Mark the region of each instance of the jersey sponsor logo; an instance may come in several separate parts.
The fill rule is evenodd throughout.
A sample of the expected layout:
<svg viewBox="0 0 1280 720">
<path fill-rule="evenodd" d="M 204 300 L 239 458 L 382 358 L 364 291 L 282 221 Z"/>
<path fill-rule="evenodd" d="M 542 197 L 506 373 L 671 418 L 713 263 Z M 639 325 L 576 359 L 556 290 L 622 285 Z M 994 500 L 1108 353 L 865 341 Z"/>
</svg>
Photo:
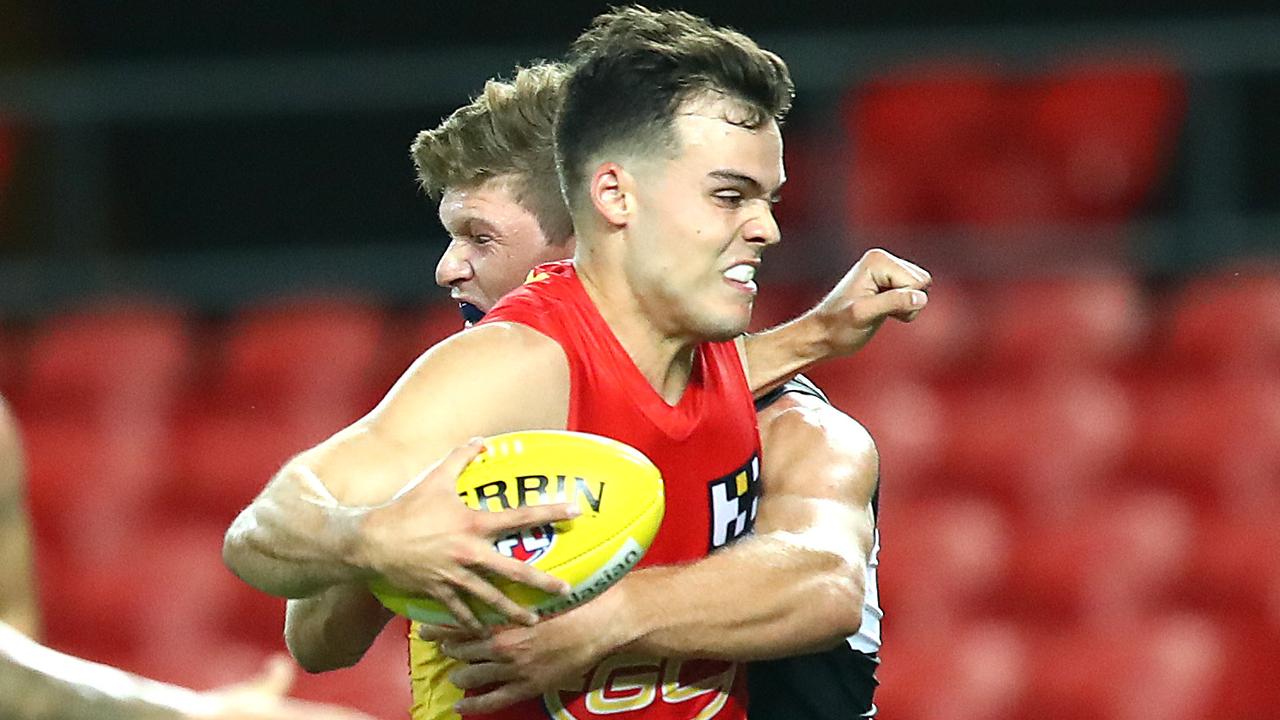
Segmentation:
<svg viewBox="0 0 1280 720">
<path fill-rule="evenodd" d="M 708 485 L 711 514 L 709 549 L 714 550 L 746 534 L 752 529 L 757 512 L 760 486 L 758 455 L 754 455 L 744 466 Z"/>
<path fill-rule="evenodd" d="M 550 523 L 539 527 L 529 528 L 500 538 L 494 542 L 495 549 L 503 555 L 530 564 L 535 562 L 549 551 L 553 544 L 556 536 L 554 528 Z"/>
</svg>

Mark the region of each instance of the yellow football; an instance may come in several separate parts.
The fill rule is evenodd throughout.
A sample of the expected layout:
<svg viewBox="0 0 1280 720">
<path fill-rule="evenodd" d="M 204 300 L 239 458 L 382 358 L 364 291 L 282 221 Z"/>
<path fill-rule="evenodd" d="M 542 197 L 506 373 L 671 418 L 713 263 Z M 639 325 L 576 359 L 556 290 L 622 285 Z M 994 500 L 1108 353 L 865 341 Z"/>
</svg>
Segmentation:
<svg viewBox="0 0 1280 720">
<path fill-rule="evenodd" d="M 554 614 L 582 604 L 607 589 L 638 564 L 656 534 L 664 513 L 664 487 L 659 470 L 644 454 L 627 444 L 599 435 L 567 431 L 540 430 L 508 433 L 486 438 L 483 452 L 466 467 L 456 480 L 459 497 L 472 509 L 495 512 L 522 506 L 575 501 L 583 512 L 578 517 L 499 538 L 494 544 L 496 551 L 523 561 L 572 585 L 568 596 L 557 596 L 497 577 L 493 583 L 518 604 L 542 614 Z M 369 584 L 374 595 L 393 612 L 427 624 L 457 625 L 456 619 L 439 601 L 409 594 L 377 579 Z M 492 625 L 506 621 L 487 605 L 471 597 L 468 603 L 481 621 Z"/>
</svg>

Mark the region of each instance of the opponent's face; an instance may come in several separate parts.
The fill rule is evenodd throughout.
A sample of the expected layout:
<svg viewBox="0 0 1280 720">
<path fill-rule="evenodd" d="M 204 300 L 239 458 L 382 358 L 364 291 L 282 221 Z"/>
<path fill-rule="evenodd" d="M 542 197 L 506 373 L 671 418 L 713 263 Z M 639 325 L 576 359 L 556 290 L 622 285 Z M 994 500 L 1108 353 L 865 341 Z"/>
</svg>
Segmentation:
<svg viewBox="0 0 1280 720">
<path fill-rule="evenodd" d="M 636 212 L 629 226 L 627 274 L 649 316 L 660 318 L 669 332 L 703 339 L 726 340 L 746 331 L 757 289 L 754 279 L 764 248 L 779 241 L 780 235 L 771 207 L 785 178 L 780 130 L 774 121 L 754 130 L 730 123 L 736 109 L 722 100 L 690 104 L 675 118 L 675 129 L 680 145 L 676 158 L 641 168 L 636 175 Z"/>
<path fill-rule="evenodd" d="M 506 178 L 494 178 L 472 188 L 449 188 L 443 195 L 439 209 L 440 219 L 451 239 L 436 268 L 437 285 L 450 288 L 452 297 L 459 305 L 468 324 L 477 320 L 481 314 L 489 311 L 503 295 L 522 284 L 531 269 L 537 264 L 569 257 L 573 251 L 572 242 L 553 245 L 548 243 L 535 216 L 517 202 Z"/>
</svg>

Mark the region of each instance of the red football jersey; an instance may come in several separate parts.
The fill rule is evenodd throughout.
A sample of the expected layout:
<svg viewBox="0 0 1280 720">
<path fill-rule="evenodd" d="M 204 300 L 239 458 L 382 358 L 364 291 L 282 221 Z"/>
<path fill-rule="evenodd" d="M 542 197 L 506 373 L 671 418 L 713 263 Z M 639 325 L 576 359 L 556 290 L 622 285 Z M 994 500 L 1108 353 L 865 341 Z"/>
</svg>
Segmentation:
<svg viewBox="0 0 1280 720">
<path fill-rule="evenodd" d="M 734 342 L 700 344 L 687 389 L 675 407 L 668 404 L 649 383 L 606 324 L 583 287 L 571 262 L 540 265 L 530 282 L 503 298 L 482 322 L 516 322 L 530 327 L 560 343 L 567 357 L 571 377 L 568 429 L 599 434 L 625 442 L 646 454 L 662 472 L 667 506 L 662 524 L 640 566 L 690 562 L 750 531 L 756 514 L 759 485 L 759 439 L 753 400 Z M 684 660 L 628 655 L 609 657 L 568 687 L 486 718 L 550 717 L 559 720 L 584 720 L 588 718 L 686 720 L 746 718 L 745 673 L 736 663 L 706 660 Z"/>
</svg>

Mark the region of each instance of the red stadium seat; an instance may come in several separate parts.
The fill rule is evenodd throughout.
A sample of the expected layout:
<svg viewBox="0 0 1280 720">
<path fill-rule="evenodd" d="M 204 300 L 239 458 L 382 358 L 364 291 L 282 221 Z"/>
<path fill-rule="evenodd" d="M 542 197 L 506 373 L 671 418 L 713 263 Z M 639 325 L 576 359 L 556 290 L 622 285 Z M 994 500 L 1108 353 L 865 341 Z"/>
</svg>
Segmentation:
<svg viewBox="0 0 1280 720">
<path fill-rule="evenodd" d="M 365 408 L 356 407 L 367 395 L 367 384 L 371 381 L 384 329 L 382 310 L 367 302 L 329 298 L 294 299 L 247 309 L 230 323 L 219 386 L 228 407 L 239 408 L 255 406 L 274 412 L 316 417 L 316 424 L 335 429 L 355 419 Z"/>
<path fill-rule="evenodd" d="M 1082 717 L 1082 711 L 1099 720 L 1185 720 L 1219 714 L 1211 695 L 1236 662 L 1227 656 L 1223 633 L 1209 619 L 1200 616 L 1180 614 L 1139 615 L 1119 624 L 1081 624 L 1030 636 L 1030 681 L 1024 703 L 1014 717 L 1041 720 L 1071 720 Z"/>
<path fill-rule="evenodd" d="M 267 652 L 257 646 L 238 642 L 229 629 L 251 620 L 231 604 L 235 592 L 242 584 L 222 565 L 220 550 L 225 524 L 206 522 L 164 527 L 136 521 L 130 522 L 130 539 L 124 546 L 114 547 L 110 560 L 98 563 L 74 563 L 42 588 L 44 622 L 50 642 L 62 650 L 101 661 L 163 681 L 204 688 L 241 681 L 257 670 Z M 199 662 L 192 662 L 193 632 L 200 636 Z M 283 647 L 278 630 L 270 650 L 279 652 Z M 278 622 L 283 602 L 273 610 Z"/>
<path fill-rule="evenodd" d="M 142 608 L 138 589 L 120 578 L 69 556 L 52 556 L 41 547 L 37 547 L 40 608 L 41 614 L 41 641 L 55 649 L 93 661 L 135 671 L 144 646 L 144 639 L 138 629 Z M 85 627 L 95 628 L 92 632 L 86 632 Z"/>
<path fill-rule="evenodd" d="M 1135 441 L 1129 455 L 1130 471 L 1144 479 L 1158 478 L 1172 486 L 1180 486 L 1189 491 L 1199 490 L 1202 500 L 1216 502 L 1217 496 L 1207 481 L 1213 474 L 1224 440 L 1224 435 L 1216 430 L 1229 418 L 1223 413 L 1210 378 L 1165 373 L 1152 375 L 1135 388 L 1143 398 L 1143 410 L 1137 417 Z"/>
<path fill-rule="evenodd" d="M 221 562 L 221 547 L 226 524 L 213 518 L 166 525 L 145 521 L 135 522 L 132 529 L 133 541 L 113 564 L 100 568 L 131 594 L 133 601 L 127 623 L 140 638 L 138 670 L 165 681 L 207 686 L 239 679 L 220 675 L 223 669 L 190 662 L 193 628 L 200 628 L 200 634 L 209 643 L 211 655 L 217 656 L 221 647 L 230 644 L 228 629 L 235 620 L 231 603 L 234 591 L 241 583 Z"/>
<path fill-rule="evenodd" d="M 19 398 L 29 414 L 88 414 L 109 424 L 128 421 L 124 414 L 162 412 L 191 367 L 191 342 L 183 313 L 174 308 L 145 303 L 119 303 L 57 315 L 44 321 L 29 350 L 26 386 Z"/>
<path fill-rule="evenodd" d="M 1159 477 L 1184 486 L 1223 511 L 1249 516 L 1265 513 L 1280 504 L 1280 490 L 1273 471 L 1280 467 L 1280 449 L 1274 439 L 1280 436 L 1280 373 L 1246 370 L 1220 375 L 1176 373 L 1150 385 L 1145 394 L 1130 459 L 1134 472 L 1146 477 Z"/>
<path fill-rule="evenodd" d="M 367 303 L 333 298 L 294 299 L 246 309 L 225 327 L 225 347 L 203 386 L 193 386 L 171 430 L 169 447 L 174 465 L 160 504 L 152 510 L 159 513 L 202 514 L 229 522 L 261 489 L 286 460 L 358 419 L 372 407 L 378 355 L 384 336 L 383 310 Z"/>
<path fill-rule="evenodd" d="M 1111 272 L 1059 277 L 1040 277 L 993 284 L 981 295 L 983 312 L 988 326 L 986 356 L 1004 372 L 1027 370 L 1034 372 L 1056 371 L 1064 367 L 1082 366 L 1106 369 L 1118 367 L 1144 345 L 1148 322 L 1143 290 L 1132 275 Z"/>
<path fill-rule="evenodd" d="M 238 581 L 222 566 L 220 548 L 225 526 L 222 522 L 163 526 L 148 521 L 136 510 L 105 506 L 96 509 L 119 528 L 111 535 L 92 528 L 89 515 L 79 514 L 81 526 L 73 529 L 78 541 L 71 552 L 55 554 L 39 548 L 43 624 L 49 641 L 60 649 L 102 661 L 110 661 L 135 672 L 146 671 L 153 676 L 176 681 L 190 680 L 191 675 L 175 675 L 201 665 L 177 661 L 184 653 L 189 659 L 192 627 L 212 643 L 218 641 L 221 624 L 215 621 L 226 611 L 229 592 Z M 169 663 L 146 664 L 143 656 L 166 656 Z M 64 513 L 78 509 L 74 498 L 64 497 Z"/>
<path fill-rule="evenodd" d="M 163 440 L 157 429 L 137 424 L 103 425 L 78 418 L 38 417 L 28 420 L 20 415 L 28 466 L 28 495 L 39 544 L 49 552 L 76 556 L 87 562 L 95 562 L 113 554 L 132 532 L 130 523 L 159 492 L 165 467 Z"/>
<path fill-rule="evenodd" d="M 933 65 L 910 67 L 865 85 L 850 94 L 841 110 L 855 161 L 850 176 L 848 205 L 855 228 L 880 228 L 907 225 L 945 224 L 952 219 L 947 215 L 944 186 L 972 163 L 973 157 L 999 141 L 1005 116 L 1000 76 L 991 68 L 962 62 L 940 62 Z"/>
<path fill-rule="evenodd" d="M 1274 517 L 1273 513 L 1280 509 L 1280 419 L 1280 370 L 1272 372 L 1244 373 L 1235 374 L 1218 383 L 1215 401 L 1220 405 L 1225 424 L 1212 428 L 1220 437 L 1221 449 L 1213 468 L 1213 481 L 1225 510 L 1243 518 Z"/>
<path fill-rule="evenodd" d="M 852 140 L 855 164 L 851 176 L 849 206 L 855 228 L 877 229 L 898 226 L 946 226 L 959 224 L 986 227 L 1020 226 L 1061 216 L 1061 202 L 1053 190 L 1045 163 L 1027 137 L 1026 126 L 1030 109 L 1029 94 L 991 68 L 959 63 L 905 70 L 869 84 L 846 102 L 846 127 Z"/>
<path fill-rule="evenodd" d="M 1049 525 L 1030 525 L 1015 549 L 1008 585 L 1000 594 L 1005 612 L 1035 627 L 1052 628 L 1077 622 L 1125 623 L 1130 616 L 1161 607 L 1185 578 L 1196 535 L 1195 509 L 1179 497 L 1166 494 L 1138 493 L 1112 495 L 1098 494 L 1091 497 L 1091 508 L 1081 516 Z"/>
<path fill-rule="evenodd" d="M 1238 370 L 1251 368 L 1280 373 L 1280 270 L 1260 267 L 1243 267 L 1238 269 L 1203 276 L 1186 283 L 1173 306 L 1169 330 L 1167 356 L 1170 361 L 1196 371 Z"/>
<path fill-rule="evenodd" d="M 877 673 L 880 685 L 875 698 L 882 716 L 912 720 L 1007 720 L 1029 690 L 1028 642 L 1016 627 L 1003 622 L 979 621 L 970 624 L 958 625 L 943 632 L 916 633 L 904 623 L 881 652 L 882 663 Z"/>
<path fill-rule="evenodd" d="M 237 579 L 229 590 L 228 611 L 217 618 L 219 631 L 239 646 L 253 647 L 260 653 L 279 651 L 283 637 L 286 600 L 267 594 Z"/>
<path fill-rule="evenodd" d="M 1032 144 L 1047 156 L 1053 175 L 1053 192 L 1068 202 L 1070 218 L 1077 221 L 1122 221 L 1131 218 L 1167 170 L 1185 110 L 1185 91 L 1182 78 L 1167 62 L 1151 61 L 1087 61 L 1055 72 L 1041 82 L 1030 124 Z"/>
<path fill-rule="evenodd" d="M 214 408 L 206 412 L 195 411 L 178 418 L 172 436 L 173 476 L 167 484 L 156 512 L 181 516 L 200 515 L 218 518 L 229 523 L 242 508 L 251 502 L 280 467 L 292 456 L 314 445 L 343 426 L 337 423 L 321 428 L 310 423 L 300 424 L 279 416 L 253 410 L 237 412 Z"/>
<path fill-rule="evenodd" d="M 1251 622 L 1261 628 L 1270 622 L 1280 631 L 1280 528 L 1274 523 L 1274 507 L 1269 514 L 1248 518 L 1218 513 L 1202 513 L 1195 545 L 1189 561 L 1190 570 L 1177 596 L 1178 600 L 1200 611 L 1214 613 L 1220 618 Z"/>
<path fill-rule="evenodd" d="M 897 238 L 908 228 L 953 228 L 947 247 L 930 246 L 932 253 L 964 254 L 970 263 L 1016 265 L 1018 261 L 1043 263 L 1046 256 L 1069 254 L 1071 244 L 1094 238 L 1116 253 L 1123 238 L 1108 228 L 1135 215 L 1164 172 L 1183 115 L 1183 82 L 1166 63 L 1133 61 L 1080 64 L 1040 77 L 1015 77 L 973 62 L 954 62 L 904 68 L 868 83 L 849 94 L 841 111 L 852 149 L 847 205 L 852 229 Z M 956 229 L 979 229 L 979 234 L 957 236 Z M 1088 232 L 1065 232 L 1084 224 L 1090 225 Z M 902 242 L 921 242 L 908 235 Z"/>
<path fill-rule="evenodd" d="M 1005 103 L 1011 120 L 1005 122 L 1012 127 L 1001 127 L 998 135 L 983 152 L 977 152 L 960 171 L 944 182 L 944 216 L 950 224 L 981 229 L 982 233 L 972 238 L 997 251 L 1007 251 L 1020 246 L 1041 246 L 1056 241 L 1053 236 L 1045 233 L 1041 226 L 1058 220 L 1065 213 L 1063 200 L 1055 191 L 1044 162 L 1022 136 L 1020 122 L 1026 109 L 1019 104 Z"/>
<path fill-rule="evenodd" d="M 42 323 L 32 342 L 24 387 L 19 394 L 18 410 L 26 435 L 33 514 L 41 536 L 53 552 L 70 552 L 86 558 L 112 553 L 122 535 L 129 533 L 129 521 L 157 496 L 167 473 L 168 427 L 177 393 L 189 376 L 192 358 L 189 330 L 184 315 L 176 309 L 139 303 L 114 305 L 53 316 Z"/>
<path fill-rule="evenodd" d="M 1121 469 L 1133 437 L 1136 407 L 1122 385 L 1107 376 L 1079 369 L 1029 378 L 1007 377 L 986 378 L 948 391 L 948 421 L 944 427 L 943 449 L 948 477 L 956 475 L 981 481 L 984 491 L 1014 503 L 1023 509 L 1058 514 L 1069 513 L 1088 503 L 1087 489 Z"/>
<path fill-rule="evenodd" d="M 894 505 L 891 493 L 882 500 L 880 522 L 883 543 L 880 568 L 881 588 L 886 607 L 892 607 L 899 627 L 912 627 L 923 631 L 947 627 L 977 616 L 1004 582 L 1013 540 L 1013 530 L 1007 514 L 995 505 L 977 498 L 955 498 Z"/>
<path fill-rule="evenodd" d="M 1262 626 L 1250 623 L 1233 622 L 1225 626 L 1225 645 L 1222 652 L 1230 663 L 1228 672 L 1217 673 L 1215 686 L 1208 696 L 1208 702 L 1214 716 L 1225 718 L 1255 719 L 1260 720 L 1274 716 L 1276 708 L 1280 706 L 1280 683 L 1275 682 L 1276 657 L 1280 657 L 1280 625 Z"/>
</svg>

